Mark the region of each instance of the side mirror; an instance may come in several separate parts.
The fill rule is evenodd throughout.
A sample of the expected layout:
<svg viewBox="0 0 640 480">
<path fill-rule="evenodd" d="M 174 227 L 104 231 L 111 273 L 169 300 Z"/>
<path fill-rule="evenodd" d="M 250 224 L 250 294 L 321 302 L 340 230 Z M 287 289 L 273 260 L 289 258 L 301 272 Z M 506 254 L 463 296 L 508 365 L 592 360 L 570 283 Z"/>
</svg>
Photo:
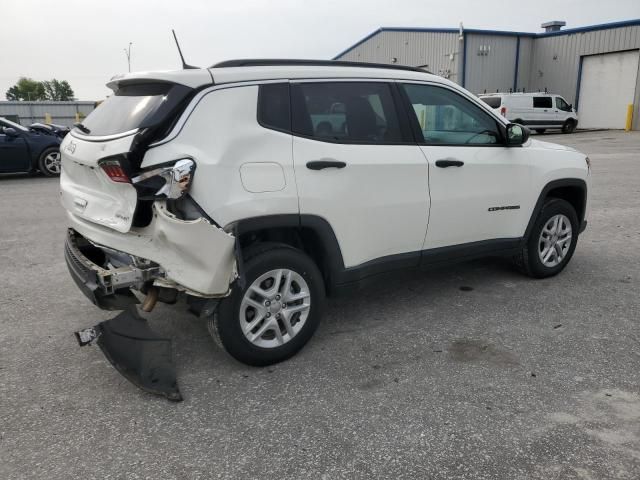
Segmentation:
<svg viewBox="0 0 640 480">
<path fill-rule="evenodd" d="M 529 129 L 519 124 L 512 123 L 507 126 L 507 146 L 519 146 L 525 143 L 529 139 L 530 133 Z"/>
<path fill-rule="evenodd" d="M 3 130 L 4 134 L 10 137 L 17 137 L 18 135 L 18 133 L 14 128 L 10 127 L 4 127 Z"/>
</svg>

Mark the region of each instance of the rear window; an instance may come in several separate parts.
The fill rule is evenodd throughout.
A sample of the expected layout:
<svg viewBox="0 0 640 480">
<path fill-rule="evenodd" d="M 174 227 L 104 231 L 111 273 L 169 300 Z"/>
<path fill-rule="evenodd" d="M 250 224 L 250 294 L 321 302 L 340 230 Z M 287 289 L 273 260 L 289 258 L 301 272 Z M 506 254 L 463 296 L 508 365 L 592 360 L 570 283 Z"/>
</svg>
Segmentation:
<svg viewBox="0 0 640 480">
<path fill-rule="evenodd" d="M 95 136 L 111 135 L 125 132 L 139 128 L 145 128 L 157 125 L 167 118 L 174 109 L 187 96 L 191 89 L 181 85 L 161 83 L 126 85 L 121 87 L 103 102 L 83 120 L 82 125 L 89 130 L 88 135 Z"/>
<path fill-rule="evenodd" d="M 552 98 L 550 97 L 543 97 L 539 96 L 537 97 L 533 97 L 533 107 L 536 108 L 552 108 Z"/>
<path fill-rule="evenodd" d="M 483 102 L 484 102 L 492 108 L 497 108 L 501 106 L 502 97 L 480 97 Z"/>
<path fill-rule="evenodd" d="M 260 85 L 259 91 L 258 108 L 258 120 L 260 124 L 267 128 L 290 132 L 291 128 L 289 92 L 289 83 L 277 83 L 275 84 L 266 84 Z"/>
</svg>

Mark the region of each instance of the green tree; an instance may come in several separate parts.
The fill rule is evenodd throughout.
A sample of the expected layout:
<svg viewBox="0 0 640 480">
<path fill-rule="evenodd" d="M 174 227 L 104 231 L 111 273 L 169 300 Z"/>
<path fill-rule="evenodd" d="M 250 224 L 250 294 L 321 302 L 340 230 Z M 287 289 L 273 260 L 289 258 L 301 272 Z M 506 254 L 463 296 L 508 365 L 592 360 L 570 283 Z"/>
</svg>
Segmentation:
<svg viewBox="0 0 640 480">
<path fill-rule="evenodd" d="M 69 84 L 66 80 L 60 81 L 56 79 L 52 79 L 51 81 L 47 81 L 41 82 L 44 88 L 45 94 L 47 100 L 58 101 L 69 101 L 74 99 L 74 93 Z"/>
<path fill-rule="evenodd" d="M 16 101 L 40 101 L 44 100 L 59 101 L 67 101 L 74 100 L 74 93 L 68 82 L 65 80 L 60 81 L 56 79 L 41 82 L 25 77 L 21 77 L 16 84 L 9 89 L 6 93 L 7 100 Z"/>
<path fill-rule="evenodd" d="M 16 84 L 9 89 L 6 93 L 6 99 L 14 101 L 18 100 L 29 101 L 37 101 L 46 99 L 45 89 L 42 83 L 26 77 L 21 77 Z"/>
</svg>

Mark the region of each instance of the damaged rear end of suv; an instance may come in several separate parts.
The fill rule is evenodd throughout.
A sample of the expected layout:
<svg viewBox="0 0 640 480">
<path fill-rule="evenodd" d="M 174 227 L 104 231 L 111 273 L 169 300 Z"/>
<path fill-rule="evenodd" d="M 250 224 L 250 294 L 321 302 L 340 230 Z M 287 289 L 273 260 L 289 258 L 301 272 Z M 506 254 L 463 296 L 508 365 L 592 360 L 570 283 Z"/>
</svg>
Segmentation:
<svg viewBox="0 0 640 480">
<path fill-rule="evenodd" d="M 101 309 L 123 311 L 114 318 L 76 333 L 79 344 L 84 345 L 96 342 L 117 370 L 143 390 L 164 395 L 171 400 L 181 400 L 173 366 L 170 340 L 158 337 L 138 311 L 151 311 L 157 302 L 174 303 L 183 296 L 195 312 L 205 312 L 229 293 L 230 285 L 236 277 L 235 238 L 216 224 L 191 197 L 190 190 L 197 171 L 197 158 L 172 146 L 169 151 L 149 159 L 147 154 L 151 147 L 160 150 L 168 147 L 157 144 L 167 136 L 194 97 L 201 89 L 212 84 L 212 77 L 206 69 L 171 73 L 169 81 L 160 74 L 153 75 L 137 74 L 114 79 L 107 85 L 115 92 L 68 135 L 61 145 L 63 167 L 60 182 L 61 200 L 67 214 L 66 261 L 73 280 L 88 299 Z"/>
</svg>

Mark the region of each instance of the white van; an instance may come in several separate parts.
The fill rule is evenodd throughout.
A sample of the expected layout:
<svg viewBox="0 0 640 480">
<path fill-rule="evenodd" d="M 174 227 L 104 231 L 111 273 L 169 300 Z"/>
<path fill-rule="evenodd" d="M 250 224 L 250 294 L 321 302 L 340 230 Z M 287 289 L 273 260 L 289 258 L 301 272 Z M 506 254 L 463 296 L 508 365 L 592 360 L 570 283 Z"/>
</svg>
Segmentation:
<svg viewBox="0 0 640 480">
<path fill-rule="evenodd" d="M 547 129 L 561 129 L 563 133 L 572 133 L 578 125 L 578 117 L 572 106 L 562 96 L 548 93 L 494 93 L 496 94 L 479 95 L 480 98 L 498 113 L 512 122 L 527 126 L 542 135 Z"/>
</svg>

